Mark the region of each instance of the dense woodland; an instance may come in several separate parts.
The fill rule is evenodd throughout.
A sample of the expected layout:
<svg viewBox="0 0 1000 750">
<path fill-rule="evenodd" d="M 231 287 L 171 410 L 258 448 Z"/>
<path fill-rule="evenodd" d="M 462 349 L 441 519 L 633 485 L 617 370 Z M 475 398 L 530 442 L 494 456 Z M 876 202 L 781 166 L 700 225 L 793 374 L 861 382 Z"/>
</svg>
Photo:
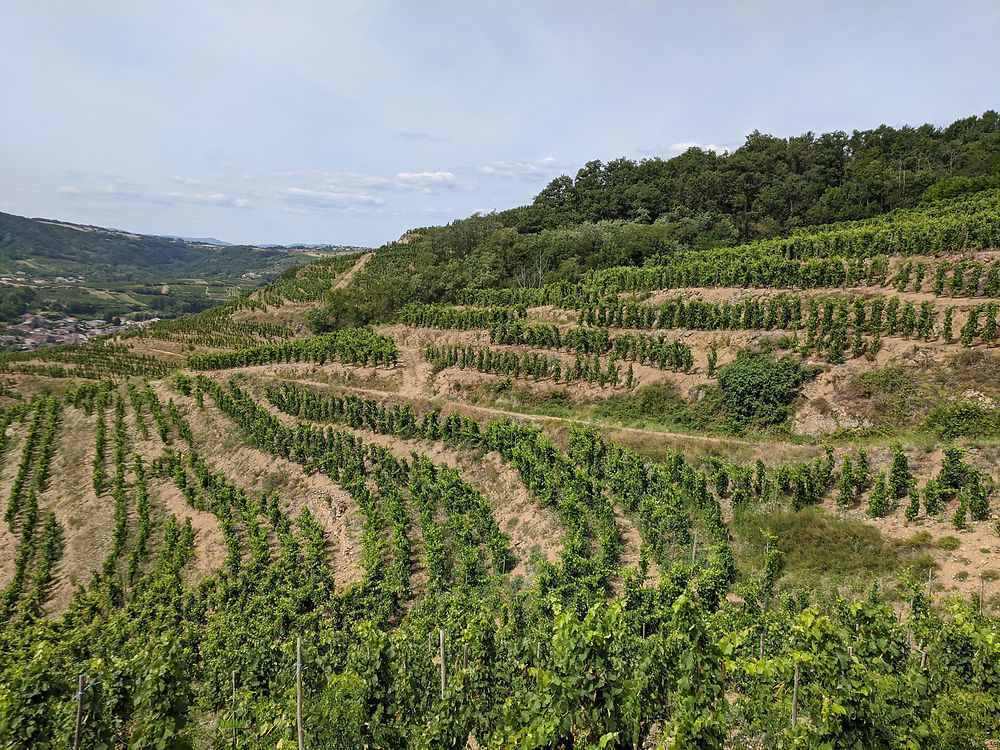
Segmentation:
<svg viewBox="0 0 1000 750">
<path fill-rule="evenodd" d="M 1000 441 L 1000 209 L 998 116 L 991 112 L 953 124 L 782 139 L 754 134 L 731 156 L 692 151 L 667 161 L 595 163 L 546 187 L 531 206 L 424 229 L 372 253 L 331 258 L 289 271 L 266 288 L 200 313 L 89 343 L 0 356 L 0 547 L 0 747 L 7 748 L 601 748 L 985 749 L 1000 739 Z"/>
</svg>

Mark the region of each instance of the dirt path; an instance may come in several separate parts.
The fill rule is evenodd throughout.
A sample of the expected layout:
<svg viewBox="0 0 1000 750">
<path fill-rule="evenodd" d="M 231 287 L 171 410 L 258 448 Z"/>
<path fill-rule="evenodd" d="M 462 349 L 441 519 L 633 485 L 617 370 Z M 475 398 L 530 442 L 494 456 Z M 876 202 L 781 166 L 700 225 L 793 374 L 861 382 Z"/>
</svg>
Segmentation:
<svg viewBox="0 0 1000 750">
<path fill-rule="evenodd" d="M 360 272 L 368 262 L 374 255 L 374 253 L 368 253 L 359 258 L 358 260 L 352 268 L 346 272 L 342 278 L 335 284 L 334 289 L 337 290 L 345 288 L 359 271 Z"/>
<path fill-rule="evenodd" d="M 953 297 L 947 294 L 937 295 L 930 291 L 897 291 L 896 287 L 891 285 L 877 286 L 861 286 L 809 288 L 805 289 L 784 287 L 683 287 L 653 291 L 649 297 L 642 300 L 645 304 L 658 305 L 679 298 L 686 300 L 697 299 L 707 302 L 718 303 L 726 301 L 737 303 L 747 299 L 765 300 L 773 298 L 796 296 L 805 299 L 847 297 L 882 298 L 898 297 L 901 301 L 917 303 L 932 302 L 938 307 L 954 306 L 958 309 L 966 309 L 995 299 L 983 296 L 968 297 L 964 295 Z M 642 297 L 643 293 L 623 293 L 622 297 Z M 924 287 L 933 287 L 933 278 L 928 282 L 925 277 Z"/>
<path fill-rule="evenodd" d="M 564 444 L 571 426 L 598 428 L 607 438 L 620 442 L 650 457 L 661 456 L 672 450 L 681 450 L 686 457 L 695 459 L 710 455 L 725 456 L 734 461 L 755 461 L 759 456 L 768 466 L 790 460 L 809 460 L 823 453 L 821 446 L 689 434 L 646 428 L 620 426 L 596 420 L 556 417 L 526 413 L 489 406 L 476 405 L 423 390 L 416 393 L 411 388 L 389 391 L 360 384 L 335 384 L 310 377 L 327 370 L 306 364 L 292 370 L 292 366 L 283 367 L 283 379 L 273 379 L 273 365 L 244 368 L 239 372 L 258 378 L 262 376 L 277 383 L 286 378 L 300 385 L 317 386 L 324 390 L 337 390 L 362 394 L 382 401 L 408 403 L 415 407 L 438 409 L 446 413 L 453 411 L 466 416 L 482 419 L 509 418 L 541 426 L 560 444 Z M 233 373 L 229 371 L 218 371 L 207 375 L 225 382 Z M 305 377 L 293 378 L 288 375 L 300 371 Z"/>
</svg>

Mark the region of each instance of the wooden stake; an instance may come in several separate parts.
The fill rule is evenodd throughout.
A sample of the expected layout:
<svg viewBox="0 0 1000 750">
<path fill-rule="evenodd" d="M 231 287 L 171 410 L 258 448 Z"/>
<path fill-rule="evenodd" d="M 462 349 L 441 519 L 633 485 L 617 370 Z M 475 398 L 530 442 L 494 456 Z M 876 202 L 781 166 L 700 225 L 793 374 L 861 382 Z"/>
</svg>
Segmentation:
<svg viewBox="0 0 1000 750">
<path fill-rule="evenodd" d="M 540 642 L 536 642 L 536 688 L 539 684 L 540 680 L 540 650 L 541 646 Z"/>
<path fill-rule="evenodd" d="M 981 586 L 979 604 L 979 614 L 982 618 L 984 607 L 985 581 L 981 576 Z"/>
<path fill-rule="evenodd" d="M 445 633 L 443 629 L 439 629 L 440 647 L 440 658 L 441 662 L 440 666 L 441 686 L 441 697 L 444 701 L 446 688 L 446 656 Z"/>
<path fill-rule="evenodd" d="M 78 680 L 77 707 L 73 749 L 79 750 L 83 716 L 82 711 L 82 700 L 87 679 L 87 675 L 80 674 Z"/>
<path fill-rule="evenodd" d="M 297 706 L 297 728 L 298 750 L 304 750 L 303 712 L 302 711 L 302 687 L 301 674 L 302 670 L 301 649 L 301 638 L 297 638 L 296 649 L 296 684 Z"/>
<path fill-rule="evenodd" d="M 236 750 L 237 746 L 237 729 L 235 725 L 236 711 L 236 694 L 237 690 L 236 685 L 236 679 L 237 673 L 234 669 L 231 674 L 232 678 L 233 700 L 234 725 L 233 728 L 233 750 Z"/>
<path fill-rule="evenodd" d="M 467 642 L 463 644 L 463 669 L 468 669 L 468 644 Z"/>
<path fill-rule="evenodd" d="M 799 689 L 799 665 L 796 663 L 794 672 L 793 693 L 793 697 L 792 714 L 791 718 L 792 728 L 796 727 L 797 721 L 797 704 Z"/>
<path fill-rule="evenodd" d="M 927 597 L 930 598 L 931 592 L 931 586 L 933 571 L 932 569 L 928 571 L 927 592 Z"/>
<path fill-rule="evenodd" d="M 762 660 L 764 651 L 764 627 L 763 622 L 760 629 L 759 644 L 759 659 Z"/>
<path fill-rule="evenodd" d="M 694 568 L 696 559 L 697 545 L 697 535 L 695 534 L 693 538 L 692 547 L 692 554 L 691 565 L 692 569 Z"/>
</svg>

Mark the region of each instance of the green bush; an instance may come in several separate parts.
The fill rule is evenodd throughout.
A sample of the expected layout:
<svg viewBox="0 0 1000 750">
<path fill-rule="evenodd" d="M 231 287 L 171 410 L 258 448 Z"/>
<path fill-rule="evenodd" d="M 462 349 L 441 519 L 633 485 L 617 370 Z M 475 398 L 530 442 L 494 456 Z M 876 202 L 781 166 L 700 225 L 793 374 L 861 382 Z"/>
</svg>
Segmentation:
<svg viewBox="0 0 1000 750">
<path fill-rule="evenodd" d="M 737 359 L 719 370 L 718 377 L 731 426 L 737 431 L 742 431 L 752 426 L 765 427 L 782 423 L 788 418 L 790 404 L 798 394 L 807 375 L 800 366 L 790 358 L 776 359 L 760 352 L 741 352 Z"/>
<path fill-rule="evenodd" d="M 927 420 L 927 426 L 943 438 L 970 437 L 981 436 L 995 433 L 997 425 L 996 414 L 972 402 L 964 401 L 938 407 L 932 411 Z"/>
</svg>

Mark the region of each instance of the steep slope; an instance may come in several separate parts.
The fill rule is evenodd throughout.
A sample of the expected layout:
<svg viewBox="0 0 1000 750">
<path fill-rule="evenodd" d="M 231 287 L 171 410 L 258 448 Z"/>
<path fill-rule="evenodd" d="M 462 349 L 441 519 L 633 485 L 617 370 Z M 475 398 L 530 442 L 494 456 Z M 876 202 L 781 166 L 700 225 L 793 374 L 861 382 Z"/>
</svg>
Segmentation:
<svg viewBox="0 0 1000 750">
<path fill-rule="evenodd" d="M 988 191 L 864 222 L 826 226 L 727 249 L 679 251 L 644 266 L 611 266 L 569 281 L 530 287 L 455 287 L 447 303 L 393 298 L 373 327 L 351 327 L 347 300 L 361 303 L 406 257 L 398 246 L 316 262 L 225 306 L 104 340 L 2 357 L 0 491 L 6 513 L 0 533 L 0 653 L 8 657 L 0 681 L 0 733 L 31 720 L 35 737 L 69 736 L 79 698 L 88 741 L 145 746 L 166 735 L 183 745 L 277 747 L 293 742 L 296 679 L 303 679 L 304 733 L 319 747 L 570 746 L 651 747 L 674 736 L 681 721 L 710 722 L 732 746 L 752 746 L 772 737 L 812 746 L 843 730 L 828 723 L 831 705 L 851 704 L 862 737 L 893 736 L 915 746 L 931 735 L 955 746 L 995 735 L 1000 558 L 996 464 L 1000 454 L 998 195 Z M 404 267 L 420 280 L 436 260 L 416 253 Z M 80 673 L 102 684 L 77 696 Z"/>
</svg>

